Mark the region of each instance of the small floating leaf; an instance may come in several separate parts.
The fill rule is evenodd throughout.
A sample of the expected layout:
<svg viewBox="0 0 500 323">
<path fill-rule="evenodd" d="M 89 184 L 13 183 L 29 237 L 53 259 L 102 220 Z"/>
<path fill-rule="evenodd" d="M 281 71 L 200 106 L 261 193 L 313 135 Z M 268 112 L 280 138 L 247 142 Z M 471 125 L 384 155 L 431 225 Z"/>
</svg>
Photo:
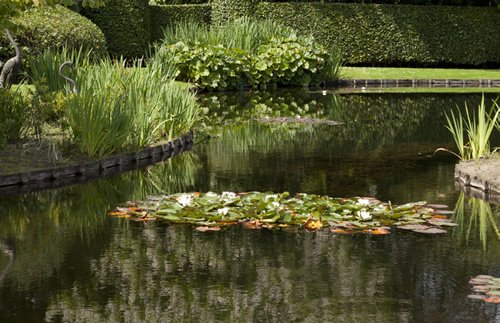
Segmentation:
<svg viewBox="0 0 500 323">
<path fill-rule="evenodd" d="M 379 227 L 374 230 L 371 230 L 369 233 L 377 235 L 381 235 L 390 234 L 390 231 L 386 229 L 383 229 Z"/>
<path fill-rule="evenodd" d="M 437 210 L 436 209 L 435 214 L 446 215 L 450 215 L 455 214 L 455 211 L 449 210 Z"/>
<path fill-rule="evenodd" d="M 221 227 L 215 226 L 217 227 L 205 226 L 199 226 L 195 228 L 198 231 L 204 232 L 211 231 L 220 231 L 221 229 Z"/>
<path fill-rule="evenodd" d="M 412 230 L 415 232 L 429 234 L 439 234 L 446 233 L 446 230 L 435 228 L 430 228 L 426 229 Z"/>
<path fill-rule="evenodd" d="M 488 295 L 496 296 L 500 296 L 500 290 L 491 290 L 486 293 Z"/>
<path fill-rule="evenodd" d="M 471 294 L 467 296 L 468 298 L 473 299 L 483 300 L 488 297 L 484 296 L 486 295 Z"/>
<path fill-rule="evenodd" d="M 425 207 L 433 208 L 438 209 L 443 209 L 448 208 L 448 205 L 440 204 L 426 204 Z"/>
<path fill-rule="evenodd" d="M 317 219 L 317 220 L 311 217 L 311 218 L 308 219 L 304 225 L 304 226 L 306 229 L 307 230 L 317 230 L 321 229 L 323 225 L 320 219 Z"/>
<path fill-rule="evenodd" d="M 494 303 L 500 303 L 500 296 L 493 296 L 483 299 L 485 302 Z"/>
</svg>

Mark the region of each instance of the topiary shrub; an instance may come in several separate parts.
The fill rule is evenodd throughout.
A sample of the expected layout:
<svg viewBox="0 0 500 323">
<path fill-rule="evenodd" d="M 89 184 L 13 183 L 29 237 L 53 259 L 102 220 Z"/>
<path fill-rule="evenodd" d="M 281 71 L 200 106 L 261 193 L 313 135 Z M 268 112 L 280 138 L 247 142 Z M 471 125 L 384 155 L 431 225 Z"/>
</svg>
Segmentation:
<svg viewBox="0 0 500 323">
<path fill-rule="evenodd" d="M 53 7 L 45 7 L 41 9 L 31 9 L 22 13 L 17 17 L 13 18 L 13 22 L 20 27 L 12 34 L 20 48 L 23 60 L 23 71 L 28 68 L 28 62 L 47 49 L 59 50 L 63 47 L 70 49 L 89 49 L 98 54 L 106 53 L 106 48 L 104 36 L 100 29 L 96 25 L 86 18 L 62 6 L 57 5 Z M 15 55 L 14 50 L 9 41 L 5 33 L 0 33 L 0 61 L 5 62 Z"/>
<path fill-rule="evenodd" d="M 96 9 L 86 8 L 81 8 L 80 12 L 99 26 L 104 33 L 109 54 L 116 56 L 123 56 L 128 58 L 144 56 L 148 52 L 150 40 L 150 12 L 148 0 L 108 0 L 104 7 Z"/>
</svg>

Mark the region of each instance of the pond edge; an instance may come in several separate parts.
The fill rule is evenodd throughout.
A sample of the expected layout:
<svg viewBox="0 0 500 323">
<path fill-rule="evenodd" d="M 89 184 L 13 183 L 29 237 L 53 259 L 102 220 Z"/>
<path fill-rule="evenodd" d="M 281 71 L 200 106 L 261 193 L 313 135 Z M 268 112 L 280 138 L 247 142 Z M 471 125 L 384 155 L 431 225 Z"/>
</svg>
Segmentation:
<svg viewBox="0 0 500 323">
<path fill-rule="evenodd" d="M 159 145 L 145 148 L 137 152 L 130 152 L 119 155 L 110 156 L 99 160 L 86 162 L 82 164 L 38 170 L 12 174 L 0 175 L 0 195 L 9 195 L 22 194 L 47 189 L 52 189 L 80 183 L 85 183 L 92 180 L 120 174 L 127 171 L 146 167 L 173 157 L 191 149 L 193 145 L 193 132 L 192 130 L 181 137 Z"/>
<path fill-rule="evenodd" d="M 493 88 L 500 87 L 500 79 L 340 79 L 333 81 L 327 81 L 325 85 L 328 86 L 336 86 L 348 88 L 375 87 L 424 87 L 447 88 L 468 88 L 472 87 L 485 88 Z"/>
<path fill-rule="evenodd" d="M 466 162 L 461 162 L 455 166 L 455 171 L 454 175 L 455 183 L 455 188 L 465 193 L 468 198 L 479 198 L 495 205 L 500 205 L 500 183 L 482 177 L 478 174 L 480 170 L 478 166 L 473 172 L 464 171 L 463 166 Z M 470 163 L 475 161 L 469 161 Z"/>
</svg>

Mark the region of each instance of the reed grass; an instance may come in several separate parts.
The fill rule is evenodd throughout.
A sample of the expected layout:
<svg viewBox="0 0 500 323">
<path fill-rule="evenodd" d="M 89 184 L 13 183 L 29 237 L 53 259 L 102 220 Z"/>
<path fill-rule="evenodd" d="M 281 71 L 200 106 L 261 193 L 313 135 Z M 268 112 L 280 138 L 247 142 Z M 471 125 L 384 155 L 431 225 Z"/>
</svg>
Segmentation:
<svg viewBox="0 0 500 323">
<path fill-rule="evenodd" d="M 281 36 L 285 36 L 291 33 L 290 29 L 280 25 L 269 19 L 259 20 L 253 20 L 247 17 L 241 17 L 223 26 L 215 27 L 210 30 L 207 27 L 196 22 L 188 21 L 182 22 L 174 26 L 170 26 L 164 29 L 164 36 L 162 44 L 164 46 L 172 45 L 180 41 L 187 43 L 199 43 L 209 45 L 217 45 L 221 44 L 227 48 L 237 48 L 254 52 L 262 44 L 270 40 L 271 37 Z"/>
<path fill-rule="evenodd" d="M 58 72 L 60 67 L 64 62 L 71 61 L 77 70 L 81 68 L 85 68 L 93 62 L 96 62 L 96 56 L 91 49 L 84 50 L 81 48 L 77 50 L 71 50 L 66 46 L 58 51 L 51 49 L 46 50 L 40 55 L 30 61 L 28 75 L 32 83 L 41 82 L 45 79 L 50 91 L 61 91 L 66 88 L 70 88 L 68 82 L 61 78 Z M 80 83 L 79 75 L 77 72 L 75 82 Z M 69 73 L 69 69 L 63 71 L 63 73 Z M 64 74 L 72 78 L 74 78 L 69 74 Z"/>
<path fill-rule="evenodd" d="M 137 61 L 128 67 L 124 59 L 113 61 L 104 58 L 99 65 L 89 66 L 81 71 L 80 91 L 78 95 L 72 95 L 68 100 L 67 114 L 70 126 L 75 142 L 81 151 L 91 157 L 103 157 L 117 151 L 143 148 L 150 145 L 162 135 L 167 135 L 166 139 L 172 139 L 184 134 L 192 128 L 198 119 L 198 107 L 194 94 L 187 89 L 178 88 L 170 77 L 177 72 L 170 59 L 164 61 L 152 60 L 146 67 L 142 67 L 142 61 Z"/>
<path fill-rule="evenodd" d="M 435 151 L 446 151 L 455 155 L 464 161 L 473 159 L 477 161 L 481 157 L 487 156 L 491 153 L 489 140 L 492 132 L 496 127 L 500 129 L 498 124 L 499 120 L 500 108 L 495 100 L 489 112 L 486 111 L 486 107 L 483 96 L 477 112 L 470 113 L 466 104 L 465 107 L 466 115 L 464 117 L 457 106 L 457 116 L 451 111 L 451 116 L 446 115 L 448 125 L 447 127 L 453 137 L 458 149 L 459 153 L 457 154 L 447 149 L 440 148 Z"/>
</svg>

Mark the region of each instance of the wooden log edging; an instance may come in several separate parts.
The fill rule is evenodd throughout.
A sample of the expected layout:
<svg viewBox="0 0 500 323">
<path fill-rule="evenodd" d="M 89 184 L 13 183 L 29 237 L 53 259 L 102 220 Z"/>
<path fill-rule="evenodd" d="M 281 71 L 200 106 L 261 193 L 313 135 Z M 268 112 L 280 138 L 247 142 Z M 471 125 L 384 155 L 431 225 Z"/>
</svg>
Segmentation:
<svg viewBox="0 0 500 323">
<path fill-rule="evenodd" d="M 500 87 L 500 80 L 496 79 L 342 79 L 334 81 L 329 81 L 325 82 L 325 86 L 339 87 L 344 88 L 375 88 L 410 87 L 459 88 L 469 88 L 473 87 L 484 88 L 493 88 Z"/>
<path fill-rule="evenodd" d="M 0 175 L 0 196 L 5 195 L 9 195 L 22 194 L 47 189 L 54 189 L 69 185 L 88 182 L 88 181 L 120 174 L 130 170 L 142 168 L 173 157 L 191 149 L 193 145 L 193 132 L 191 131 L 185 135 L 172 141 L 155 146 L 146 148 L 138 152 L 131 152 L 81 164 L 12 174 Z"/>
<path fill-rule="evenodd" d="M 460 163 L 455 166 L 454 180 L 455 178 L 455 188 L 465 193 L 467 197 L 478 198 L 485 200 L 485 201 L 493 204 L 500 205 L 500 184 L 481 177 L 476 174 L 472 174 L 464 171 L 460 168 Z"/>
</svg>

